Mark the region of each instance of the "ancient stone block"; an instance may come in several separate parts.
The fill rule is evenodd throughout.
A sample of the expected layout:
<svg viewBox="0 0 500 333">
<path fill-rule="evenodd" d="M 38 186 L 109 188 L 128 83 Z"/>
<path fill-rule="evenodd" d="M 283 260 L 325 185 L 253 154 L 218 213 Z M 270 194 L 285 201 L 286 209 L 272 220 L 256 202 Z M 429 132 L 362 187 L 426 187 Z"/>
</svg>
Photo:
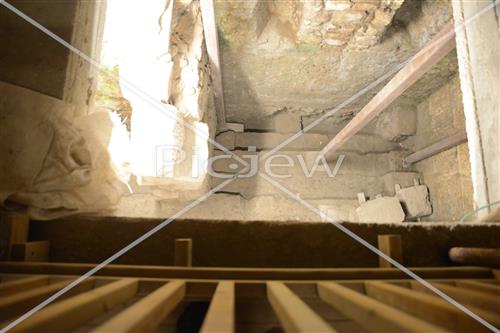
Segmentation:
<svg viewBox="0 0 500 333">
<path fill-rule="evenodd" d="M 400 202 L 404 209 L 408 218 L 417 218 L 427 216 L 432 214 L 432 208 L 429 196 L 429 192 L 427 186 L 423 185 L 419 185 L 417 186 L 413 186 L 396 190 L 396 197 Z"/>
<path fill-rule="evenodd" d="M 405 218 L 405 214 L 402 208 L 398 198 L 394 197 L 380 197 L 373 200 L 367 201 L 359 206 L 356 210 L 358 222 L 367 223 L 398 223 L 403 222 Z"/>
<path fill-rule="evenodd" d="M 397 184 L 404 188 L 406 187 L 413 186 L 414 180 L 419 179 L 419 173 L 415 172 L 389 172 L 382 177 L 384 191 L 383 194 L 386 195 L 396 195 L 395 188 Z"/>
</svg>

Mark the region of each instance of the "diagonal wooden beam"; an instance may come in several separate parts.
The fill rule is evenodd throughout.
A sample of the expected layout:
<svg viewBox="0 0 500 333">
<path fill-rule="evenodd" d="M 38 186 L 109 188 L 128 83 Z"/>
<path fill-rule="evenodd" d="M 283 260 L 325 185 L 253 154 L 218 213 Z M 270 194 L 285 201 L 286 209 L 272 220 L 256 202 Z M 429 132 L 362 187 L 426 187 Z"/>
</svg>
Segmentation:
<svg viewBox="0 0 500 333">
<path fill-rule="evenodd" d="M 332 158 L 335 151 L 370 122 L 400 96 L 438 62 L 452 50 L 455 48 L 455 33 L 452 21 L 440 32 L 420 51 L 389 81 L 384 87 L 320 152 L 320 156 L 324 156 L 328 159 Z"/>
<path fill-rule="evenodd" d="M 220 62 L 218 34 L 215 16 L 214 4 L 213 0 L 200 0 L 200 4 L 203 26 L 208 58 L 211 71 L 212 81 L 214 87 L 215 103 L 218 127 L 219 130 L 224 130 L 226 127 L 225 110 L 224 103 L 222 79 Z"/>
</svg>

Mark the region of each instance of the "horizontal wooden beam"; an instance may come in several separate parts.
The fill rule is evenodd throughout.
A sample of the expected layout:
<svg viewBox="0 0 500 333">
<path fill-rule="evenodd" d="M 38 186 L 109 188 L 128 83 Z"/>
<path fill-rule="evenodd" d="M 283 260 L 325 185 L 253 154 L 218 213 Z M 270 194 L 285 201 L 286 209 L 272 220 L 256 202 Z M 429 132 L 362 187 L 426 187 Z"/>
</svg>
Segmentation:
<svg viewBox="0 0 500 333">
<path fill-rule="evenodd" d="M 38 304 L 56 292 L 67 286 L 72 280 L 66 280 L 57 283 L 41 286 L 33 289 L 29 289 L 21 292 L 9 295 L 0 299 L 0 321 L 9 319 L 22 314 Z M 90 278 L 85 280 L 67 292 L 64 297 L 67 297 L 77 293 L 89 290 L 94 286 L 94 279 Z"/>
<path fill-rule="evenodd" d="M 457 146 L 463 143 L 467 142 L 467 135 L 465 131 L 464 131 L 441 140 L 431 145 L 409 155 L 404 158 L 403 161 L 404 165 L 410 165 L 426 159 L 447 150 Z"/>
<path fill-rule="evenodd" d="M 138 280 L 134 279 L 120 279 L 89 291 L 64 300 L 49 306 L 33 314 L 33 315 L 12 328 L 10 332 L 68 332 L 74 329 L 120 304 L 132 298 L 136 293 L 138 289 Z"/>
<path fill-rule="evenodd" d="M 454 247 L 449 250 L 449 257 L 453 262 L 466 265 L 470 264 L 477 265 L 481 265 L 489 267 L 493 267 L 500 268 L 500 248 L 484 248 L 462 247 Z"/>
<path fill-rule="evenodd" d="M 495 312 L 500 311 L 500 300 L 498 297 L 482 292 L 470 290 L 453 286 L 444 283 L 434 282 L 431 284 L 438 289 L 462 304 L 467 304 L 472 305 L 485 310 Z M 427 293 L 433 295 L 435 293 L 417 281 L 412 281 L 410 282 L 412 289 Z"/>
<path fill-rule="evenodd" d="M 378 281 L 367 281 L 365 284 L 366 293 L 370 296 L 386 304 L 400 309 L 434 324 L 441 326 L 454 332 L 489 332 L 488 328 L 458 308 L 436 295 L 432 295 L 399 286 L 389 283 Z M 467 306 L 468 309 L 493 325 L 498 326 L 500 319 L 496 315 L 476 308 L 471 306 Z"/>
<path fill-rule="evenodd" d="M 335 308 L 345 315 L 358 323 L 369 331 L 378 332 L 444 332 L 444 330 L 406 313 L 369 297 L 348 287 L 332 282 L 326 282 L 324 283 L 318 283 L 318 293 L 321 299 Z"/>
<path fill-rule="evenodd" d="M 183 300 L 186 289 L 186 283 L 180 280 L 168 283 L 149 294 L 120 313 L 96 328 L 93 332 L 132 332 L 154 332 L 167 315 Z"/>
<path fill-rule="evenodd" d="M 24 291 L 45 285 L 49 284 L 49 278 L 46 274 L 41 276 L 36 276 L 24 277 L 10 281 L 2 283 L 0 283 L 0 296 L 4 296 L 22 291 Z"/>
<path fill-rule="evenodd" d="M 200 333 L 230 333 L 235 332 L 235 287 L 233 281 L 224 281 L 219 282 L 211 301 L 210 306 L 204 320 Z"/>
<path fill-rule="evenodd" d="M 50 241 L 31 241 L 17 244 L 13 244 L 11 248 L 11 259 L 9 260 L 16 261 L 44 262 L 49 261 Z"/>
<path fill-rule="evenodd" d="M 331 159 L 338 148 L 341 146 L 384 110 L 446 55 L 455 48 L 455 34 L 453 22 L 451 22 L 440 32 L 420 51 L 396 74 L 358 114 L 320 151 L 320 156 L 326 156 L 327 159 Z"/>
<path fill-rule="evenodd" d="M 268 300 L 272 307 L 285 332 L 289 333 L 310 332 L 337 332 L 297 296 L 282 282 L 269 282 L 266 284 L 267 290 Z"/>
<path fill-rule="evenodd" d="M 224 268 L 202 267 L 181 267 L 134 265 L 112 265 L 104 266 L 97 275 L 103 276 L 141 277 L 146 278 L 185 279 L 212 280 L 323 280 L 382 279 L 404 279 L 409 277 L 397 268 L 301 268 L 297 269 L 277 268 Z M 80 275 L 95 267 L 95 264 L 45 263 L 0 262 L 0 273 L 25 274 L 47 274 L 70 275 Z M 494 277 L 491 269 L 479 267 L 464 267 L 417 267 L 409 269 L 423 278 L 429 279 L 446 278 L 465 278 L 488 279 Z"/>
<path fill-rule="evenodd" d="M 484 292 L 489 294 L 500 298 L 500 285 L 497 285 L 489 283 L 483 281 L 467 280 L 456 280 L 455 283 L 457 286 L 463 288 L 476 291 Z"/>
</svg>

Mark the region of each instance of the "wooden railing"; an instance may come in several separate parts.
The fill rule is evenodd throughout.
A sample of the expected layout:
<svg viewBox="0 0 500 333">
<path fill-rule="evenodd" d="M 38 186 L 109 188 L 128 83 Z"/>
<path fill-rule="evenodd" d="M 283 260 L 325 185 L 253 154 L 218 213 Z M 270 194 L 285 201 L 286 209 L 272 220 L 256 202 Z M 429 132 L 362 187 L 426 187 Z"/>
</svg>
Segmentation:
<svg viewBox="0 0 500 333">
<path fill-rule="evenodd" d="M 11 332 L 155 332 L 177 331 L 175 324 L 186 310 L 186 303 L 199 302 L 206 304 L 198 330 L 202 332 L 224 332 L 247 331 L 249 326 L 254 331 L 268 331 L 263 322 L 287 332 L 484 332 L 489 331 L 486 327 L 424 286 L 393 268 L 286 269 L 220 268 L 108 265 L 95 276 L 88 278 L 52 303 L 13 327 Z M 4 327 L 93 267 L 89 264 L 39 263 L 21 263 L 5 262 L 0 264 L 0 327 Z M 478 267 L 434 267 L 411 270 L 491 324 L 500 327 L 500 283 L 497 270 Z"/>
</svg>

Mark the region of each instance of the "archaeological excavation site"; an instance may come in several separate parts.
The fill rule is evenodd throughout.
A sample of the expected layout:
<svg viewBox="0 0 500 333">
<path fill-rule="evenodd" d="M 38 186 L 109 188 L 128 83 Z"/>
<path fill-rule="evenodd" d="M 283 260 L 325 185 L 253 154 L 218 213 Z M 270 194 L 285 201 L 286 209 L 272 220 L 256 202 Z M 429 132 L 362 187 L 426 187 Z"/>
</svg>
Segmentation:
<svg viewBox="0 0 500 333">
<path fill-rule="evenodd" d="M 180 333 L 361 333 L 500 332 L 500 0 L 0 0 L 0 332 L 142 333 L 147 332 Z"/>
</svg>

